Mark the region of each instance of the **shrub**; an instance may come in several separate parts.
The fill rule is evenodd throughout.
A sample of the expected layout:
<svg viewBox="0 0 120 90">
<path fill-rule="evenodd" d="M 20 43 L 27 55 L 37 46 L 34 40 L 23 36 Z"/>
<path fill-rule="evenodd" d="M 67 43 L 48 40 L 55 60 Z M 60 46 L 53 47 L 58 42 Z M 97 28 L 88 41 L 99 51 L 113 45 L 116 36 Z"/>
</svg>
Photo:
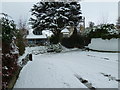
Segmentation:
<svg viewBox="0 0 120 90">
<path fill-rule="evenodd" d="M 19 49 L 19 54 L 22 55 L 24 53 L 25 49 L 25 42 L 24 44 L 25 40 L 23 39 L 23 35 L 19 32 L 17 34 L 17 38 L 16 43 Z"/>
<path fill-rule="evenodd" d="M 72 35 L 68 38 L 63 38 L 61 42 L 62 45 L 68 48 L 83 48 L 83 47 L 88 45 L 91 41 L 91 38 L 83 36 L 82 36 L 79 34 L 78 34 L 76 29 L 75 29 Z"/>
</svg>

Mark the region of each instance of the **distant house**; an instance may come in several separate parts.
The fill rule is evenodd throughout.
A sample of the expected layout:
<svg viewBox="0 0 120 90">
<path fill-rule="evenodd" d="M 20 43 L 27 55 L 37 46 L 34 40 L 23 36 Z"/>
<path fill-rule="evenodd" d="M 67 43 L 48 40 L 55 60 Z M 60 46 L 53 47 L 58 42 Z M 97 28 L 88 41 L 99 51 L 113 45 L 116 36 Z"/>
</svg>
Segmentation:
<svg viewBox="0 0 120 90">
<path fill-rule="evenodd" d="M 26 38 L 28 45 L 44 45 L 47 41 L 48 39 L 46 34 L 37 35 L 33 34 L 33 30 L 31 30 L 27 36 Z"/>
<path fill-rule="evenodd" d="M 72 26 L 72 22 L 70 26 L 66 26 L 66 28 L 64 28 L 61 32 L 64 38 L 65 37 L 69 37 L 73 34 L 75 27 L 77 30 L 77 32 L 82 34 L 83 32 L 84 34 L 85 28 L 85 17 L 82 16 L 82 18 L 76 28 L 73 24 Z"/>
<path fill-rule="evenodd" d="M 66 28 L 65 28 L 60 32 L 62 33 L 62 37 L 69 37 L 73 34 L 75 27 L 73 26 L 66 26 Z"/>
<path fill-rule="evenodd" d="M 69 35 L 70 31 L 66 28 L 64 28 L 61 32 L 64 38 L 65 37 L 69 37 Z"/>
</svg>

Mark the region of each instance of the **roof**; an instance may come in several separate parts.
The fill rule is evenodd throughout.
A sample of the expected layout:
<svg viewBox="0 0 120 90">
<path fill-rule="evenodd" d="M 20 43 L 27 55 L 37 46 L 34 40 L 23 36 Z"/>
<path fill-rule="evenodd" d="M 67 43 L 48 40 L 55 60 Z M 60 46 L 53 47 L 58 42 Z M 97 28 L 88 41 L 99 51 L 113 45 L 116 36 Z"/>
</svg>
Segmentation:
<svg viewBox="0 0 120 90">
<path fill-rule="evenodd" d="M 47 36 L 48 37 L 52 36 L 53 35 L 52 31 L 48 30 L 44 30 L 43 29 L 42 34 Z"/>
<path fill-rule="evenodd" d="M 29 33 L 29 35 L 27 35 L 26 39 L 47 39 L 47 36 L 45 34 L 39 35 L 37 35 L 33 34 L 32 30 L 33 31 L 32 29 Z"/>
<path fill-rule="evenodd" d="M 28 39 L 47 39 L 47 36 L 43 35 L 36 35 L 32 34 L 34 35 L 29 35 L 25 38 Z"/>
<path fill-rule="evenodd" d="M 69 30 L 66 28 L 65 28 L 60 32 L 65 33 L 69 33 Z"/>
</svg>

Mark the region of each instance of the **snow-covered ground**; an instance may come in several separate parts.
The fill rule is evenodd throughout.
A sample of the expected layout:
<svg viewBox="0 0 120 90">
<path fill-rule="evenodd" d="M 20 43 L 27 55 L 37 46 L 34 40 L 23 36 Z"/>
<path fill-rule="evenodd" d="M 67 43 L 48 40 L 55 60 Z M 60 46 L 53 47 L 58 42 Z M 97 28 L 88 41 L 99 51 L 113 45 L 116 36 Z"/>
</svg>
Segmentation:
<svg viewBox="0 0 120 90">
<path fill-rule="evenodd" d="M 120 50 L 118 50 L 118 45 L 119 47 L 118 43 L 119 45 L 118 40 L 119 39 L 113 39 L 107 40 L 109 39 L 104 40 L 100 38 L 95 38 L 97 39 L 92 39 L 91 44 L 88 45 L 89 48 L 92 49 L 98 50 L 111 51 L 120 51 Z"/>
<path fill-rule="evenodd" d="M 29 61 L 23 68 L 15 85 L 14 88 L 92 88 L 90 87 L 99 88 L 118 88 L 118 54 L 116 53 L 104 53 L 87 51 L 77 50 L 71 50 L 73 51 L 58 53 L 53 53 L 37 54 L 33 54 L 33 61 Z"/>
</svg>

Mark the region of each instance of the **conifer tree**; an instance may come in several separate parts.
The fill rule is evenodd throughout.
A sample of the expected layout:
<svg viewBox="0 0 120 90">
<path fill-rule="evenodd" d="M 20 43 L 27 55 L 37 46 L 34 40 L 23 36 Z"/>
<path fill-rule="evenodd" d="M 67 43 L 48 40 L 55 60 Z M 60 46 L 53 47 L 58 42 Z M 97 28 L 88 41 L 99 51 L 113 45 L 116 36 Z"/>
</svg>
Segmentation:
<svg viewBox="0 0 120 90">
<path fill-rule="evenodd" d="M 77 26 L 80 20 L 82 19 L 81 14 L 81 10 L 80 10 L 81 8 L 79 3 L 77 2 L 39 2 L 35 4 L 34 3 L 32 10 L 31 8 L 32 16 L 30 19 L 30 22 L 34 31 L 35 33 L 35 31 L 39 31 L 42 32 L 42 30 L 51 30 L 55 36 L 59 37 L 61 30 L 67 26 L 68 24 L 69 26 L 69 22 L 73 22 L 75 27 L 76 26 Z"/>
</svg>

